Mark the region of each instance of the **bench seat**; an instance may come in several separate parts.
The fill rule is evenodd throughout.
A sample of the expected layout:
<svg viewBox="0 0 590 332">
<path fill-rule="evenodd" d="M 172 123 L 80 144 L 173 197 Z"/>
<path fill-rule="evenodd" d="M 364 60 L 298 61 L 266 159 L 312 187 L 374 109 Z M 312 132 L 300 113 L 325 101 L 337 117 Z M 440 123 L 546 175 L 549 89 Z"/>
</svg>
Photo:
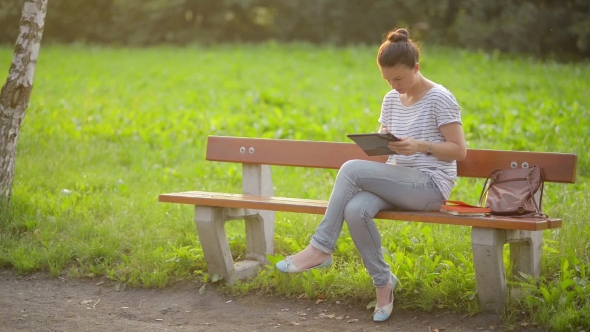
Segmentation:
<svg viewBox="0 0 590 332">
<path fill-rule="evenodd" d="M 206 159 L 210 161 L 240 163 L 242 167 L 242 193 L 231 193 L 186 191 L 159 195 L 159 202 L 194 205 L 195 211 L 195 223 L 209 274 L 221 275 L 228 283 L 255 275 L 262 266 L 268 263 L 266 256 L 274 254 L 274 226 L 275 212 L 286 212 L 324 215 L 328 201 L 310 199 L 279 197 L 274 196 L 271 166 L 281 166 L 338 169 L 347 161 L 357 159 L 385 162 L 386 158 L 382 156 L 368 156 L 353 143 L 302 141 L 290 140 L 216 136 L 208 136 Z M 563 220 L 555 218 L 545 220 L 491 216 L 481 217 L 457 216 L 439 212 L 393 211 L 380 211 L 375 218 L 412 222 L 444 224 L 471 227 L 471 241 L 474 267 L 480 305 L 485 311 L 502 311 L 508 293 L 503 255 L 505 243 L 509 243 L 512 272 L 517 277 L 522 273 L 534 276 L 540 276 L 542 230 L 561 228 Z M 494 169 L 525 167 L 537 165 L 543 169 L 545 182 L 574 183 L 576 176 L 577 155 L 560 153 L 468 149 L 466 159 L 456 163 L 458 177 L 486 178 Z M 244 220 L 246 235 L 246 259 L 238 262 L 233 261 L 224 226 L 228 220 Z"/>
<path fill-rule="evenodd" d="M 160 195 L 160 202 L 188 204 L 198 206 L 204 206 L 228 208 L 238 208 L 312 214 L 324 215 L 329 201 L 281 197 L 263 197 L 255 195 L 234 194 L 213 192 L 190 191 Z M 514 218 L 498 216 L 475 217 L 471 216 L 456 216 L 441 212 L 388 211 L 381 211 L 376 215 L 376 219 L 385 219 L 467 226 L 513 230 L 519 230 L 538 231 L 561 227 L 562 220 L 557 218 L 541 219 Z"/>
</svg>

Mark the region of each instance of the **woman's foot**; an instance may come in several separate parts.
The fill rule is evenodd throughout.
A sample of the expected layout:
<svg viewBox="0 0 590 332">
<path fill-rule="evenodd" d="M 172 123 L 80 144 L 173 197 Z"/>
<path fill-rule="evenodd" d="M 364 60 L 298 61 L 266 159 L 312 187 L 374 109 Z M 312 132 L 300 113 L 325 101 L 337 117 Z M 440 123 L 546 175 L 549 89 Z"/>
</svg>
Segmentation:
<svg viewBox="0 0 590 332">
<path fill-rule="evenodd" d="M 393 298 L 392 293 L 393 286 L 391 280 L 390 281 L 386 286 L 382 287 L 376 287 L 376 294 L 377 298 L 376 307 L 384 307 L 392 302 Z"/>
<path fill-rule="evenodd" d="M 332 263 L 331 254 L 327 254 L 310 245 L 308 245 L 304 250 L 277 263 L 276 267 L 283 272 L 292 273 L 297 273 L 316 268 L 321 268 L 329 266 Z"/>
<path fill-rule="evenodd" d="M 373 320 L 379 322 L 387 320 L 390 316 L 393 309 L 394 297 L 393 293 L 398 283 L 397 277 L 392 273 L 391 274 L 390 282 L 385 286 L 376 288 L 377 297 L 377 301 L 375 309 L 373 316 Z"/>
</svg>

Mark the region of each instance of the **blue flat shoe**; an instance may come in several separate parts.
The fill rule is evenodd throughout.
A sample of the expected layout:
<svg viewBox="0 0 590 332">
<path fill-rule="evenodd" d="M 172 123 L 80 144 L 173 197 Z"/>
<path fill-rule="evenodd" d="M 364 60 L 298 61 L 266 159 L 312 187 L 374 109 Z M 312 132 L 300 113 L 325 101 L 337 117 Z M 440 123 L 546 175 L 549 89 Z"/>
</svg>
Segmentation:
<svg viewBox="0 0 590 332">
<path fill-rule="evenodd" d="M 297 267 L 293 264 L 291 260 L 291 256 L 288 256 L 288 257 L 281 261 L 276 264 L 276 268 L 285 273 L 299 273 L 319 268 L 324 268 L 330 266 L 332 263 L 332 256 L 329 257 L 326 261 L 319 265 L 306 269 L 301 269 Z"/>
<path fill-rule="evenodd" d="M 392 273 L 391 274 L 391 281 L 392 285 L 391 298 L 391 302 L 387 305 L 384 307 L 376 307 L 374 311 L 373 317 L 373 321 L 378 322 L 382 322 L 388 319 L 392 313 L 394 300 L 394 291 L 398 284 L 398 280 L 396 276 Z"/>
</svg>

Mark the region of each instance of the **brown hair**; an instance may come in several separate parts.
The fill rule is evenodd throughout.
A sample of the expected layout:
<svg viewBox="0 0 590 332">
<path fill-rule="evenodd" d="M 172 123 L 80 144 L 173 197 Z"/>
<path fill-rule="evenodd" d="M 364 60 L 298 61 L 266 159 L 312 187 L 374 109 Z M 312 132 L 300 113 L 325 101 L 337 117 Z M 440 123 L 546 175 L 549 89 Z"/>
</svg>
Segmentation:
<svg viewBox="0 0 590 332">
<path fill-rule="evenodd" d="M 414 41 L 410 39 L 409 32 L 405 29 L 396 29 L 396 30 L 389 32 L 385 41 L 381 45 L 378 52 L 377 59 L 379 66 L 384 67 L 391 67 L 402 64 L 412 69 L 419 61 L 420 51 L 419 45 Z"/>
</svg>

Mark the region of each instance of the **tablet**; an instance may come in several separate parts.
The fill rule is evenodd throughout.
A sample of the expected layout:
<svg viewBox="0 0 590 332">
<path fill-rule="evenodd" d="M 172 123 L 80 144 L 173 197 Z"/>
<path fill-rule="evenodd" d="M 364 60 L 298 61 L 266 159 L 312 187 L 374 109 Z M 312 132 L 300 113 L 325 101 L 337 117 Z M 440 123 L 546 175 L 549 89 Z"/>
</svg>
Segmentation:
<svg viewBox="0 0 590 332">
<path fill-rule="evenodd" d="M 388 143 L 391 141 L 398 141 L 400 139 L 391 134 L 370 133 L 368 134 L 350 134 L 346 136 L 351 139 L 369 156 L 386 155 L 397 154 L 388 148 Z"/>
</svg>

